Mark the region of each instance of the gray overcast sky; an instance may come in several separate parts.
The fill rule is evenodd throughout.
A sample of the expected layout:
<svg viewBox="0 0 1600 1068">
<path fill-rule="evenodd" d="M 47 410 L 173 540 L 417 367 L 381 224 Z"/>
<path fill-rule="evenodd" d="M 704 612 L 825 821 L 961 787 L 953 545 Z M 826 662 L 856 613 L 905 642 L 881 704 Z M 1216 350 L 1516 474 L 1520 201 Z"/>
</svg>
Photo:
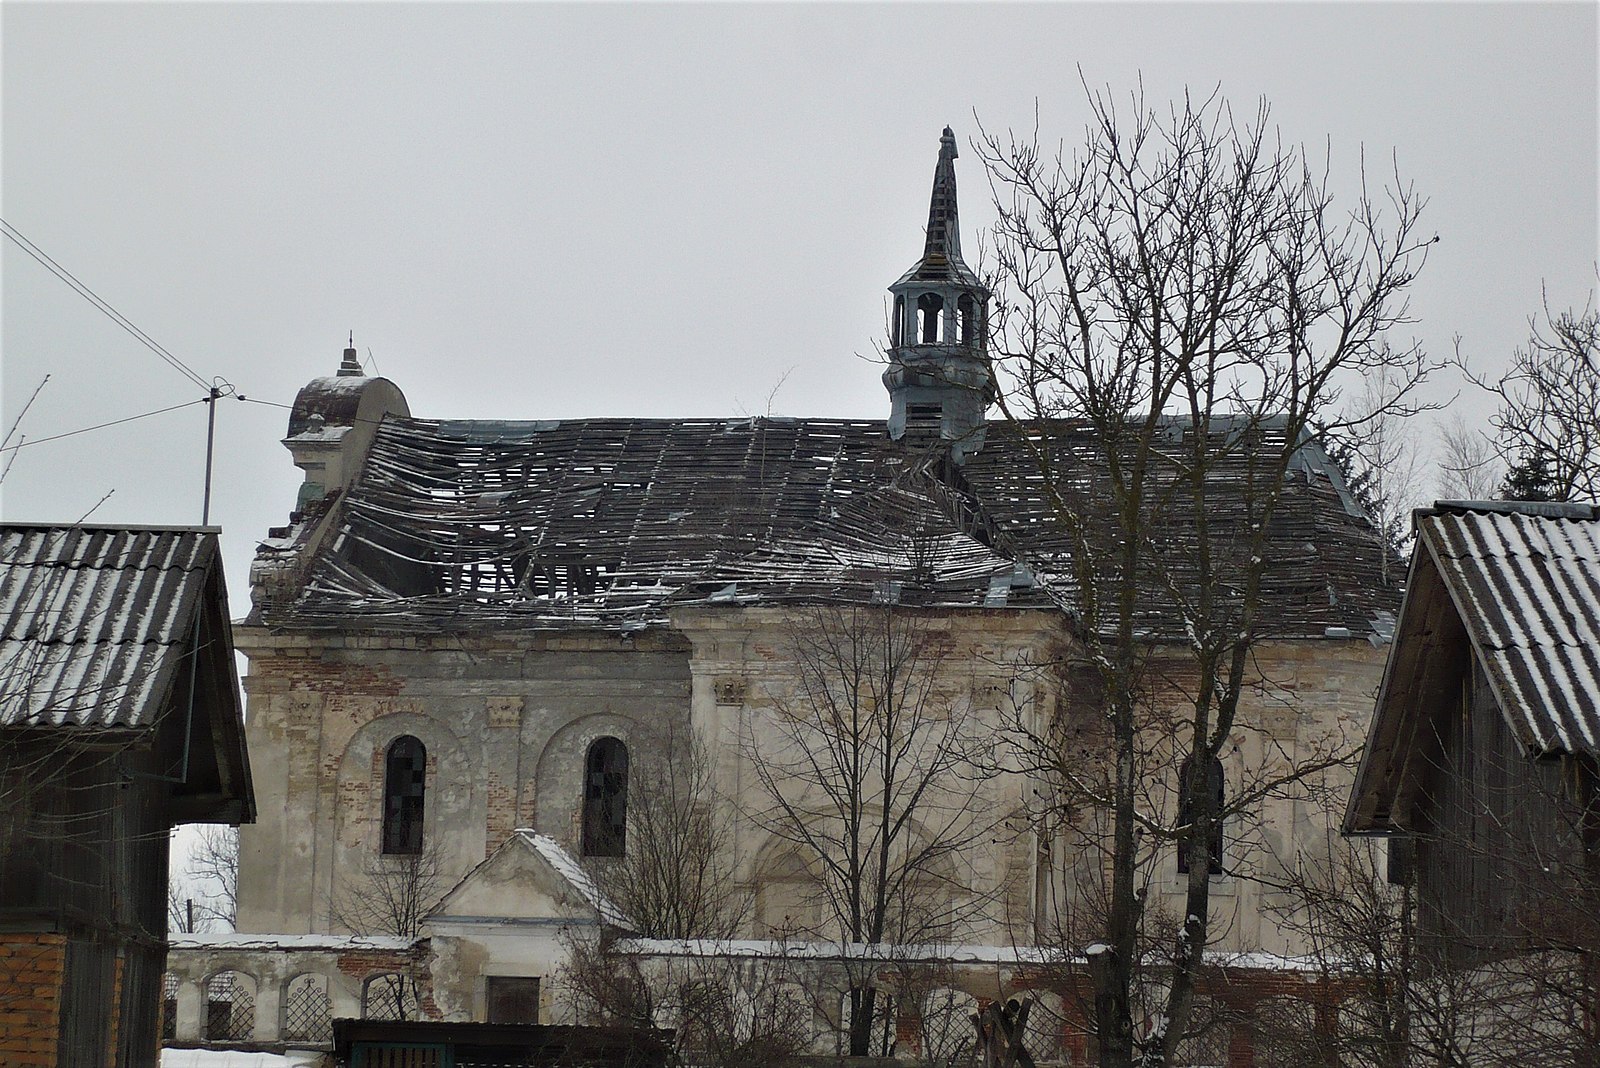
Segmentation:
<svg viewBox="0 0 1600 1068">
<path fill-rule="evenodd" d="M 1077 74 L 1126 94 L 1141 76 L 1151 99 L 1220 87 L 1239 106 L 1265 95 L 1286 139 L 1333 147 L 1334 171 L 1348 189 L 1363 146 L 1375 167 L 1391 157 L 1431 200 L 1425 221 L 1442 239 L 1413 294 L 1418 336 L 1439 353 L 1459 334 L 1468 353 L 1492 367 L 1522 338 L 1545 284 L 1554 305 L 1582 304 L 1596 285 L 1596 4 L 1101 4 L 821 6 L 31 4 L 3 5 L 3 217 L 203 376 L 223 376 L 251 397 L 287 404 L 307 378 L 334 370 L 348 332 L 427 417 L 727 416 L 767 410 L 786 415 L 884 416 L 888 405 L 869 355 L 883 329 L 884 287 L 917 257 L 940 129 L 1028 127 L 1075 142 L 1087 117 Z M 185 401 L 199 392 L 6 241 L 3 262 L 3 416 L 7 426 L 44 373 L 53 376 L 22 428 L 36 438 Z M 22 451 L 0 493 L 5 518 L 73 521 L 113 488 L 96 521 L 198 522 L 205 413 L 198 407 Z M 300 477 L 280 444 L 286 411 L 229 401 L 221 405 L 214 521 L 223 524 L 235 615 L 246 609 L 244 575 L 256 538 L 286 518 Z M 992 215 L 973 152 L 958 162 L 967 248 Z"/>
</svg>

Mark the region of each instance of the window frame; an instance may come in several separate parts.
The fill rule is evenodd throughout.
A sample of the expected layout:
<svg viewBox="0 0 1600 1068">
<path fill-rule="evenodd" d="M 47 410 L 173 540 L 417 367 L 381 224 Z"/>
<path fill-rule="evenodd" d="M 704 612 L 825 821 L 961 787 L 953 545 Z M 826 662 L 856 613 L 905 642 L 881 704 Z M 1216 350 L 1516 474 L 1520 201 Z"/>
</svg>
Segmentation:
<svg viewBox="0 0 1600 1068">
<path fill-rule="evenodd" d="M 412 735 L 402 735 L 395 738 L 384 750 L 383 805 L 380 833 L 380 852 L 386 856 L 416 856 L 425 850 L 425 833 L 427 777 L 427 748 L 421 740 Z M 401 777 L 408 775 L 411 781 L 403 782 Z"/>
</svg>

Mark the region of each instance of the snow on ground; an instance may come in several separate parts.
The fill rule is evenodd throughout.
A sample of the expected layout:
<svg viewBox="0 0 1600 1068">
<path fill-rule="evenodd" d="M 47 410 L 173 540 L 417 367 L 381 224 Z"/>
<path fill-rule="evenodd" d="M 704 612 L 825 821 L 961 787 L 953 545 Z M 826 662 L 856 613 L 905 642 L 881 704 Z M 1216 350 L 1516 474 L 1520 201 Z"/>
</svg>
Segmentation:
<svg viewBox="0 0 1600 1068">
<path fill-rule="evenodd" d="M 164 1048 L 160 1052 L 160 1068 L 318 1068 L 325 1063 L 325 1054 L 317 1051 L 293 1051 L 282 1054 L 225 1050 Z"/>
</svg>

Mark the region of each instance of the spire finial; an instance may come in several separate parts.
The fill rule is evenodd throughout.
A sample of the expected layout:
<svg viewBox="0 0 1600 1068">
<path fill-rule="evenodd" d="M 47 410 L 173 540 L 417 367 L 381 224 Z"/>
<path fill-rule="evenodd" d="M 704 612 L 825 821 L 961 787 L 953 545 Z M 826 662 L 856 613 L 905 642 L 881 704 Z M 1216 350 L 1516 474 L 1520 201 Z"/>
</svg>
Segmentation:
<svg viewBox="0 0 1600 1068">
<path fill-rule="evenodd" d="M 363 376 L 364 372 L 358 358 L 357 351 L 353 343 L 353 330 L 350 331 L 348 345 L 343 354 L 343 360 L 337 372 L 337 377 Z"/>
<path fill-rule="evenodd" d="M 933 183 L 924 257 L 925 261 L 942 259 L 959 263 L 961 257 L 956 184 L 954 161 L 958 155 L 956 138 L 951 127 L 945 125 L 940 142 L 940 150 Z"/>
</svg>

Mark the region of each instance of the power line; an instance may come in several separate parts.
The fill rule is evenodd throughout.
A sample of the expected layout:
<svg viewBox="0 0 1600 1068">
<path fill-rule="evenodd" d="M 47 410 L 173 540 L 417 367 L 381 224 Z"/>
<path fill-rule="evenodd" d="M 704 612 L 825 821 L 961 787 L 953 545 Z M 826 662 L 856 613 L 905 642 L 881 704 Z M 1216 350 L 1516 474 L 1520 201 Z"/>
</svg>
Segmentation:
<svg viewBox="0 0 1600 1068">
<path fill-rule="evenodd" d="M 293 411 L 295 405 L 265 400 L 241 394 L 234 394 L 237 400 L 286 410 Z M 375 418 L 350 416 L 351 423 L 363 423 L 375 426 L 380 425 L 384 422 L 384 417 Z"/>
<path fill-rule="evenodd" d="M 140 329 L 5 220 L 0 219 L 0 230 L 20 248 L 98 309 L 120 327 L 152 351 L 165 362 L 201 389 L 210 392 L 212 385 L 181 360 L 152 339 Z"/>
<path fill-rule="evenodd" d="M 179 404 L 123 418 L 46 437 L 30 439 L 11 445 L 0 447 L 0 453 L 10 452 L 35 445 L 83 434 L 173 411 L 199 404 L 213 403 L 210 395 Z"/>
</svg>

